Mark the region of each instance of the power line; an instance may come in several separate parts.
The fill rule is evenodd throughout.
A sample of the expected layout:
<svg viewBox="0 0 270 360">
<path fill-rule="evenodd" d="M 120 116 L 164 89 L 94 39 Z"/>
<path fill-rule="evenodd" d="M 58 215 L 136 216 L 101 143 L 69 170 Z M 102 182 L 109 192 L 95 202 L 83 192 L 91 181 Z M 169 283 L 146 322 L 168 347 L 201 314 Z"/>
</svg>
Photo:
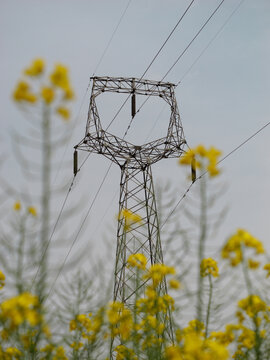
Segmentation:
<svg viewBox="0 0 270 360">
<path fill-rule="evenodd" d="M 178 86 L 183 80 L 193 67 L 214 41 L 218 36 L 230 20 L 233 16 L 238 10 L 242 4 L 245 0 L 241 0 L 228 17 L 223 24 L 211 39 L 204 48 L 184 74 L 178 82 L 176 86 Z"/>
<path fill-rule="evenodd" d="M 199 35 L 212 18 L 216 13 L 224 2 L 226 0 L 222 0 L 220 3 L 212 13 L 209 17 L 196 34 L 186 47 L 178 57 L 176 60 L 169 69 L 163 77 L 161 81 L 167 76 L 178 62 L 182 57 L 191 45 Z"/>
<path fill-rule="evenodd" d="M 118 29 L 128 9 L 130 5 L 132 0 L 129 0 L 129 1 L 124 10 L 113 32 L 102 54 L 97 64 L 92 76 L 96 73 L 110 45 L 114 37 L 114 36 Z"/>
<path fill-rule="evenodd" d="M 88 216 L 97 198 L 106 179 L 108 175 L 110 170 L 113 163 L 111 163 L 106 172 L 92 201 L 84 218 L 76 235 L 71 245 L 57 274 L 55 278 L 47 296 L 44 301 L 44 304 L 50 295 L 62 271 L 71 252 L 85 223 Z"/>
<path fill-rule="evenodd" d="M 165 78 L 170 72 L 182 57 L 184 55 L 191 45 L 199 35 L 212 18 L 216 13 L 224 2 L 226 0 L 222 0 L 220 3 L 211 14 L 201 27 L 197 32 L 195 36 L 192 39 L 181 53 L 176 60 L 165 74 L 160 81 L 163 81 Z M 150 95 L 149 95 L 142 104 L 136 112 L 134 116 L 130 121 L 129 126 L 128 124 L 128 129 L 130 129 L 132 123 L 134 118 L 136 115 L 142 108 L 149 99 L 150 97 Z M 179 82 L 178 84 L 175 86 L 178 86 Z M 126 130 L 126 132 L 125 135 L 127 132 Z"/>
<path fill-rule="evenodd" d="M 58 216 L 49 239 L 48 240 L 43 253 L 42 254 L 37 271 L 34 277 L 31 287 L 32 288 L 40 271 L 41 264 L 47 252 L 49 246 L 58 224 L 69 195 L 73 186 L 76 175 L 74 175 L 61 208 Z M 93 73 L 93 77 L 100 65 L 110 45 L 120 25 L 130 5 L 132 0 L 129 0 L 113 32 L 97 64 Z M 91 77 L 89 82 L 80 105 L 78 112 L 75 118 L 74 124 L 71 130 L 71 135 L 72 135 L 77 124 L 81 110 L 85 100 L 86 96 L 91 84 Z M 69 140 L 66 146 L 64 151 L 55 177 L 53 183 L 55 183 L 60 171 L 70 140 Z M 88 158 L 89 158 L 90 154 L 89 154 L 83 162 L 80 168 L 80 170 Z"/>
<path fill-rule="evenodd" d="M 158 51 L 148 66 L 145 71 L 142 75 L 140 79 L 140 81 L 147 72 L 154 62 L 166 44 L 178 26 L 181 22 L 184 17 L 188 11 L 190 7 L 191 7 L 195 0 L 192 0 L 191 2 L 186 9 L 180 18 L 177 22 L 173 29 L 172 29 L 170 33 Z"/>
<path fill-rule="evenodd" d="M 152 60 L 143 74 L 140 79 L 141 80 L 142 78 L 146 73 L 152 65 L 159 54 L 164 47 L 171 36 L 181 22 L 184 17 L 195 0 L 192 0 L 182 16 L 180 18 L 175 26 L 160 48 L 157 53 Z M 111 167 L 111 164 L 110 164 L 98 190 L 98 192 L 94 198 L 94 199 L 85 218 L 84 219 L 79 231 L 80 232 L 82 227 L 85 222 L 88 215 L 89 214 L 97 195 L 99 192 L 106 178 L 107 177 Z M 200 29 L 199 31 L 187 47 L 184 52 L 186 52 L 186 51 L 191 44 L 196 38 L 210 20 L 214 15 L 221 5 L 225 0 L 222 0 L 222 1 L 219 5 L 211 15 L 206 22 Z M 130 97 L 130 93 L 129 95 L 119 109 L 105 130 L 109 128 L 120 112 Z M 66 261 L 78 237 L 78 233 L 74 241 L 71 246 L 66 257 L 65 256 L 64 264 L 65 264 Z M 64 266 L 62 265 L 52 286 L 49 292 L 49 296 Z M 129 130 L 133 119 L 135 118 L 133 117 L 130 122 L 124 134 L 124 139 Z M 171 71 L 172 67 L 169 70 L 162 79 L 161 81 L 165 78 L 170 71 Z M 175 64 L 178 62 L 181 56 L 180 56 L 176 62 Z M 136 112 L 137 113 L 140 109 Z M 144 105 L 145 101 L 143 104 Z"/>
<path fill-rule="evenodd" d="M 249 141 L 262 131 L 268 126 L 270 125 L 270 121 L 264 125 L 258 130 L 241 143 L 232 150 L 216 163 L 219 164 L 229 157 L 230 156 L 237 151 Z M 209 172 L 207 169 L 203 174 L 198 177 L 195 181 L 190 184 L 190 185 L 181 197 L 175 206 L 166 219 L 161 226 L 160 228 L 161 230 L 171 216 L 176 210 L 180 204 L 186 196 L 189 191 L 195 182 L 199 180 Z"/>
<path fill-rule="evenodd" d="M 139 80 L 140 81 L 141 81 L 143 77 L 148 71 L 153 64 L 156 59 L 168 41 L 179 25 L 182 21 L 184 17 L 187 13 L 194 2 L 196 0 L 192 0 L 173 28 L 170 33 L 161 46 L 149 64 L 146 69 L 141 76 Z M 116 114 L 107 127 L 106 130 L 109 128 L 116 118 L 130 97 L 131 95 L 130 93 L 128 96 L 117 112 Z M 126 136 L 130 128 L 132 122 L 138 111 L 137 111 L 134 116 L 131 120 L 124 134 L 123 139 Z"/>
<path fill-rule="evenodd" d="M 123 12 L 120 17 L 114 30 L 113 31 L 103 52 L 99 59 L 95 68 L 92 76 L 94 76 L 102 61 L 105 56 L 110 45 L 122 21 L 130 5 L 132 0 L 129 0 Z M 86 90 L 84 94 L 81 102 L 76 117 L 75 115 L 75 120 L 73 124 L 73 126 L 71 130 L 71 134 L 70 138 L 71 140 L 71 137 L 78 122 L 82 107 L 91 84 L 91 79 L 90 77 Z M 65 156 L 69 145 L 70 139 L 69 141 L 66 145 L 66 146 L 60 162 L 60 166 L 58 167 L 56 175 L 54 179 L 53 183 L 55 183 L 60 171 Z"/>
<path fill-rule="evenodd" d="M 69 195 L 73 186 L 76 175 L 74 175 L 68 190 L 61 208 L 59 214 L 55 223 L 51 234 L 46 244 L 43 252 L 39 261 L 39 263 L 37 271 L 32 281 L 31 290 L 32 292 L 32 289 L 39 273 L 41 268 L 41 265 L 47 252 L 48 248 L 50 244 L 55 231 L 58 224 L 64 208 L 67 201 Z"/>
</svg>

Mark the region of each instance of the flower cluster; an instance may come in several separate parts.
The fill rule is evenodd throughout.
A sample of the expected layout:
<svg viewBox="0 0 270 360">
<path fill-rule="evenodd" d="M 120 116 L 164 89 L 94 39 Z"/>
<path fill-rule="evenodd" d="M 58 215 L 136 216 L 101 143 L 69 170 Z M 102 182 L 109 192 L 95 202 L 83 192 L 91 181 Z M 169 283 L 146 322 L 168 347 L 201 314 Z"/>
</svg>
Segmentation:
<svg viewBox="0 0 270 360">
<path fill-rule="evenodd" d="M 214 259 L 210 258 L 206 258 L 202 260 L 200 266 L 200 273 L 202 277 L 207 277 L 205 276 L 211 275 L 214 277 L 218 277 L 218 267 L 217 263 Z"/>
<path fill-rule="evenodd" d="M 34 217 L 38 216 L 37 215 L 37 211 L 35 207 L 33 206 L 28 206 L 27 209 L 27 213 L 33 216 Z M 14 203 L 13 208 L 14 211 L 18 212 L 20 211 L 22 207 L 20 202 L 18 201 Z"/>
<path fill-rule="evenodd" d="M 250 233 L 243 229 L 238 229 L 235 234 L 230 237 L 225 245 L 222 250 L 222 258 L 229 259 L 232 266 L 236 266 L 243 261 L 243 249 L 244 247 L 252 249 L 255 251 L 255 254 L 260 254 L 264 253 L 264 249 L 262 244 L 257 238 L 253 237 Z M 260 265 L 256 262 L 252 261 L 248 263 L 250 268 L 258 267 Z"/>
<path fill-rule="evenodd" d="M 45 64 L 44 59 L 35 59 L 29 67 L 25 69 L 24 74 L 26 79 L 19 81 L 13 93 L 13 99 L 18 103 L 26 104 L 27 103 L 36 103 L 41 102 L 47 106 L 54 104 L 54 109 L 55 113 L 61 116 L 64 120 L 68 120 L 70 116 L 70 112 L 66 105 L 66 103 L 74 98 L 74 93 L 70 84 L 68 68 L 61 64 L 56 64 L 54 70 L 50 73 L 48 78 L 44 80 Z M 39 80 L 39 86 L 36 91 L 32 89 L 37 84 L 30 85 L 30 80 Z"/>
<path fill-rule="evenodd" d="M 123 219 L 124 223 L 124 229 L 125 231 L 129 231 L 131 229 L 131 225 L 138 223 L 142 223 L 142 219 L 141 216 L 135 213 L 128 209 L 122 209 L 118 216 L 118 219 Z"/>
<path fill-rule="evenodd" d="M 5 329 L 13 331 L 17 328 L 24 323 L 27 323 L 32 326 L 35 326 L 41 323 L 42 319 L 39 310 L 39 302 L 37 297 L 29 293 L 23 293 L 17 296 L 6 300 L 1 303 L 0 308 L 0 319 L 5 325 Z"/>
<path fill-rule="evenodd" d="M 0 270 L 0 289 L 2 289 L 5 285 L 5 277 L 4 273 Z"/>
<path fill-rule="evenodd" d="M 222 153 L 214 147 L 207 149 L 202 145 L 198 145 L 196 148 L 190 149 L 182 156 L 180 157 L 179 162 L 182 165 L 191 165 L 194 170 L 198 169 L 209 172 L 210 177 L 214 177 L 218 175 L 220 171 L 217 167 L 218 163 L 218 159 Z"/>
<path fill-rule="evenodd" d="M 225 360 L 229 359 L 229 352 L 226 345 L 216 341 L 210 338 L 205 338 L 205 335 L 203 331 L 203 324 L 202 324 L 195 320 L 192 320 L 187 327 L 182 330 L 177 332 L 176 338 L 177 342 L 175 345 L 167 347 L 165 350 L 165 360 L 189 360 L 193 359 L 204 360 L 210 360 L 214 359 Z"/>
</svg>

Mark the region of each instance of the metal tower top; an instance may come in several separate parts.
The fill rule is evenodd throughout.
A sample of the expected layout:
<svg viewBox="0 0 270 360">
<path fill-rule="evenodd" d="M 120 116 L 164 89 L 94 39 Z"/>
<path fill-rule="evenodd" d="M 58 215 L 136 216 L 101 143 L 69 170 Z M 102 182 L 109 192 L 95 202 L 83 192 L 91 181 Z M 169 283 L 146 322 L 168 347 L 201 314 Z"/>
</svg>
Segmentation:
<svg viewBox="0 0 270 360">
<path fill-rule="evenodd" d="M 76 147 L 82 150 L 89 151 L 102 154 L 114 162 L 121 166 L 128 161 L 130 167 L 137 168 L 142 168 L 150 165 L 163 158 L 179 157 L 182 153 L 185 142 L 183 130 L 177 105 L 174 92 L 175 85 L 171 83 L 132 78 L 112 77 L 92 77 L 93 83 L 87 122 L 85 137 Z M 168 121 L 168 128 L 166 136 L 142 145 L 135 145 L 108 132 L 107 129 L 103 129 L 99 115 L 95 99 L 104 92 L 121 93 L 126 93 L 131 95 L 131 105 L 132 119 L 136 113 L 136 95 L 153 96 L 157 96 L 167 102 L 171 109 Z"/>
</svg>

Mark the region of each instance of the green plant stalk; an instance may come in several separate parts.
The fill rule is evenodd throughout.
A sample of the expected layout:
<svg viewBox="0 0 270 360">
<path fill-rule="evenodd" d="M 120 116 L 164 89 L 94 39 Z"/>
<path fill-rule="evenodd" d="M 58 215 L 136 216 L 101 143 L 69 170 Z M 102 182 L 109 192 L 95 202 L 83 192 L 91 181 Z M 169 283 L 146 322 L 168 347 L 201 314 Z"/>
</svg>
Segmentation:
<svg viewBox="0 0 270 360">
<path fill-rule="evenodd" d="M 254 326 L 255 328 L 254 333 L 255 331 L 255 348 L 256 360 L 261 360 L 262 358 L 261 350 L 261 346 L 262 340 L 259 331 L 259 327 L 256 320 L 257 318 L 257 314 L 253 319 Z"/>
<path fill-rule="evenodd" d="M 40 236 L 41 248 L 41 254 L 45 254 L 41 261 L 41 267 L 39 283 L 38 288 L 38 294 L 40 298 L 41 304 L 43 300 L 46 292 L 47 269 L 48 263 L 48 251 L 45 252 L 47 245 L 49 237 L 50 211 L 50 200 L 51 186 L 50 182 L 51 176 L 51 135 L 50 112 L 50 107 L 44 104 L 43 106 L 42 121 L 42 188 L 41 211 L 41 232 Z"/>
<path fill-rule="evenodd" d="M 243 256 L 242 263 L 242 268 L 245 281 L 245 282 L 249 296 L 253 294 L 253 290 L 251 280 L 250 280 L 248 268 L 246 260 L 244 254 L 244 249 L 242 246 L 242 252 Z"/>
<path fill-rule="evenodd" d="M 207 309 L 206 322 L 205 338 L 209 337 L 208 336 L 209 328 L 209 324 L 211 308 L 212 298 L 213 290 L 213 286 L 212 281 L 211 274 L 208 275 L 209 283 L 209 297 Z"/>
<path fill-rule="evenodd" d="M 201 201 L 200 206 L 200 233 L 199 237 L 198 258 L 198 274 L 197 287 L 198 291 L 197 300 L 197 319 L 198 321 L 202 321 L 202 308 L 203 286 L 203 279 L 200 274 L 200 265 L 202 260 L 203 260 L 205 252 L 205 245 L 207 229 L 207 201 L 206 186 L 206 182 L 205 177 L 202 177 L 200 183 L 200 197 Z"/>
<path fill-rule="evenodd" d="M 17 255 L 18 256 L 17 260 L 16 279 L 16 286 L 18 294 L 21 294 L 24 290 L 22 276 L 23 278 L 23 270 L 24 254 L 25 234 L 25 225 L 26 217 L 23 216 L 20 220 L 19 231 L 20 236 Z"/>
</svg>

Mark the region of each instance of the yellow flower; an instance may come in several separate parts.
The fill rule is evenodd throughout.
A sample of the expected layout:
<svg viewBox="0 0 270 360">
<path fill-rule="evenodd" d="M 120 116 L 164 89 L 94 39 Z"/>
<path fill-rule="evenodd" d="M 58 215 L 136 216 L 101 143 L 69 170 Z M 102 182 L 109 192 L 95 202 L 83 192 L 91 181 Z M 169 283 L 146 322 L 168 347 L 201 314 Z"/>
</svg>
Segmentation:
<svg viewBox="0 0 270 360">
<path fill-rule="evenodd" d="M 250 248 L 254 249 L 256 254 L 264 253 L 263 245 L 258 239 L 254 237 L 244 229 L 238 229 L 235 234 L 230 237 L 225 245 L 222 250 L 222 257 L 229 259 L 232 266 L 236 266 L 243 261 L 242 247 L 244 246 Z"/>
<path fill-rule="evenodd" d="M 0 270 L 0 289 L 2 289 L 5 285 L 5 277 L 4 273 Z"/>
<path fill-rule="evenodd" d="M 118 302 L 114 302 L 109 305 L 107 312 L 107 314 L 108 320 L 110 324 L 112 335 L 113 337 L 117 335 L 119 335 L 123 340 L 127 340 L 129 337 L 132 330 L 133 323 L 132 314 L 130 310 L 125 307 L 123 303 Z"/>
<path fill-rule="evenodd" d="M 153 264 L 149 269 L 147 274 L 144 275 L 145 280 L 146 279 L 150 279 L 154 282 L 153 283 L 154 288 L 156 288 L 162 281 L 165 277 L 167 275 L 171 274 L 175 274 L 175 270 L 173 267 L 169 267 L 164 264 Z"/>
<path fill-rule="evenodd" d="M 14 203 L 13 207 L 14 211 L 19 211 L 21 208 L 21 203 L 18 201 Z"/>
<path fill-rule="evenodd" d="M 138 269 L 145 270 L 147 262 L 147 259 L 145 255 L 140 253 L 136 253 L 138 254 L 133 254 L 129 256 L 127 263 L 128 263 L 128 266 L 133 267 L 137 267 Z"/>
<path fill-rule="evenodd" d="M 60 106 L 56 109 L 56 111 L 64 120 L 68 120 L 70 118 L 70 114 L 69 110 L 66 107 Z"/>
<path fill-rule="evenodd" d="M 171 346 L 165 349 L 165 359 L 168 360 L 182 360 L 184 359 L 181 354 L 181 350 L 180 347 L 176 346 Z"/>
<path fill-rule="evenodd" d="M 135 354 L 133 349 L 127 348 L 127 347 L 123 345 L 119 345 L 113 350 L 115 351 L 117 355 L 116 356 L 116 360 L 127 360 L 125 359 L 132 360 L 138 360 L 138 358 Z"/>
<path fill-rule="evenodd" d="M 260 266 L 260 262 L 259 261 L 255 261 L 251 259 L 248 259 L 248 267 L 251 269 L 256 269 Z"/>
<path fill-rule="evenodd" d="M 197 147 L 193 149 L 189 149 L 185 154 L 180 157 L 179 162 L 182 165 L 191 165 L 194 170 L 197 168 L 206 171 L 208 171 L 211 178 L 212 177 L 217 176 L 220 172 L 220 171 L 217 167 L 218 162 L 218 158 L 221 154 L 221 152 L 217 149 L 213 147 L 211 147 L 207 149 L 202 145 L 198 145 Z"/>
<path fill-rule="evenodd" d="M 130 229 L 131 225 L 132 225 L 136 223 L 141 223 L 142 221 L 142 219 L 140 215 L 136 214 L 131 211 L 127 209 L 123 209 L 120 213 L 118 217 L 118 219 L 124 219 L 124 228 L 127 232 Z"/>
<path fill-rule="evenodd" d="M 22 293 L 22 294 L 6 300 L 1 303 L 0 308 L 0 316 L 2 320 L 7 321 L 7 326 L 10 326 L 11 330 L 16 328 L 25 322 L 28 322 L 31 326 L 35 326 L 43 320 L 38 310 L 39 302 L 37 297 L 29 293 Z"/>
<path fill-rule="evenodd" d="M 270 275 L 270 263 L 267 264 L 262 268 L 267 271 L 266 277 L 268 278 Z"/>
<path fill-rule="evenodd" d="M 9 356 L 8 357 L 4 357 L 4 359 L 17 359 L 21 358 L 22 354 L 17 348 L 13 347 L 10 347 L 6 349 L 5 354 Z"/>
<path fill-rule="evenodd" d="M 56 349 L 55 354 L 52 358 L 52 360 L 68 360 L 67 356 L 65 354 L 65 348 L 64 350 L 63 346 L 58 346 Z"/>
<path fill-rule="evenodd" d="M 212 275 L 213 277 L 217 277 L 219 276 L 218 272 L 218 268 L 217 263 L 214 259 L 210 258 L 205 258 L 207 259 L 203 259 L 200 265 L 200 273 L 202 277 L 209 276 L 207 275 Z"/>
<path fill-rule="evenodd" d="M 68 72 L 68 68 L 61 64 L 56 64 L 54 70 L 50 76 L 51 83 L 56 86 L 61 88 L 64 90 L 68 88 L 69 88 L 69 81 Z"/>
<path fill-rule="evenodd" d="M 83 343 L 81 342 L 74 342 L 70 344 L 70 347 L 74 349 L 74 350 L 78 350 L 83 347 Z"/>
<path fill-rule="evenodd" d="M 29 206 L 28 209 L 29 214 L 30 214 L 35 217 L 37 216 L 37 212 L 35 207 L 31 206 Z"/>
<path fill-rule="evenodd" d="M 13 93 L 13 97 L 15 101 L 19 102 L 23 101 L 27 102 L 34 103 L 37 101 L 37 96 L 30 92 L 30 87 L 28 83 L 24 81 L 20 81 L 17 85 L 14 92 Z"/>
<path fill-rule="evenodd" d="M 180 287 L 180 283 L 179 281 L 175 279 L 171 279 L 169 282 L 169 284 L 170 288 L 174 289 L 178 289 Z"/>
<path fill-rule="evenodd" d="M 33 61 L 30 67 L 26 68 L 24 72 L 26 75 L 33 76 L 37 76 L 43 73 L 45 65 L 44 59 L 38 58 L 34 60 Z"/>
<path fill-rule="evenodd" d="M 246 298 L 239 301 L 238 303 L 238 307 L 245 311 L 248 316 L 252 318 L 253 318 L 258 315 L 259 312 L 265 312 L 268 308 L 265 302 L 257 295 L 251 295 Z"/>
<path fill-rule="evenodd" d="M 63 89 L 64 93 L 63 100 L 70 100 L 74 99 L 74 94 L 73 90 L 69 87 L 67 87 Z"/>
<path fill-rule="evenodd" d="M 50 104 L 54 99 L 55 93 L 54 95 L 54 90 L 52 88 L 48 87 L 43 87 L 41 93 L 41 95 L 46 104 Z"/>
</svg>

